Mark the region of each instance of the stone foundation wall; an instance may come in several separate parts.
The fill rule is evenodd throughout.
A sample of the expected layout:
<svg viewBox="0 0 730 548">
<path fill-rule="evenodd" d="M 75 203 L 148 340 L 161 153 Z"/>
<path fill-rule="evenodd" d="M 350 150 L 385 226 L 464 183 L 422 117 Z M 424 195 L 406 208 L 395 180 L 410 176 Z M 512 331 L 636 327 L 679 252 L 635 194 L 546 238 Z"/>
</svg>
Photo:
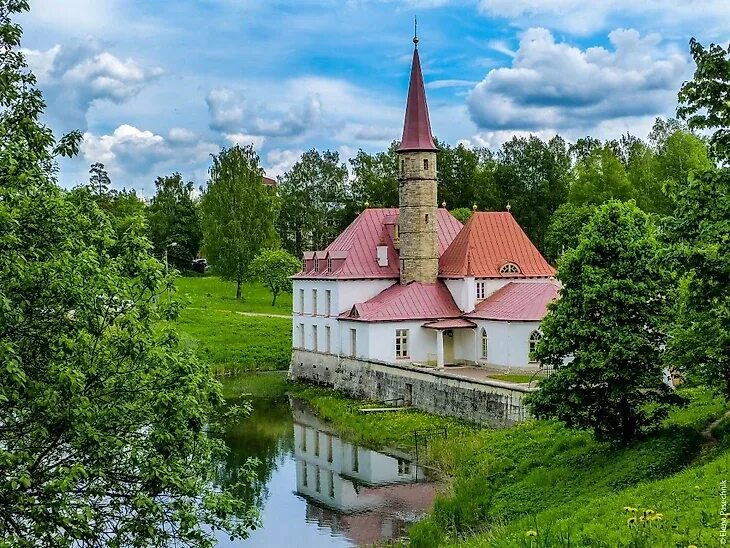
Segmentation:
<svg viewBox="0 0 730 548">
<path fill-rule="evenodd" d="M 294 350 L 289 373 L 290 378 L 335 388 L 353 397 L 382 401 L 404 398 L 412 407 L 435 414 L 450 416 L 473 422 L 485 423 L 495 427 L 505 427 L 513 425 L 526 419 L 528 415 L 521 398 L 532 390 L 496 381 L 471 380 L 443 371 L 403 365 L 395 365 L 299 350 Z"/>
</svg>

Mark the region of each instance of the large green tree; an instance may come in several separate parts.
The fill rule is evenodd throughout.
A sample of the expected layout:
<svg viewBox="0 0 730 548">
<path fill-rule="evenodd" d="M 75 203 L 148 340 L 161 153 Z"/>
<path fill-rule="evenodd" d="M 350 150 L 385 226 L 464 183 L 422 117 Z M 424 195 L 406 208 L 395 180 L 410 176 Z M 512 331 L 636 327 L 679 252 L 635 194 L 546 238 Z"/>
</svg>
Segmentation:
<svg viewBox="0 0 730 548">
<path fill-rule="evenodd" d="M 527 401 L 536 417 L 556 417 L 570 427 L 592 429 L 597 439 L 626 443 L 666 416 L 668 405 L 675 399 L 670 388 L 663 382 L 661 353 L 666 338 L 661 328 L 666 320 L 668 287 L 666 277 L 658 260 L 659 245 L 651 218 L 632 203 L 611 201 L 601 206 L 582 231 L 577 247 L 566 252 L 558 263 L 558 275 L 563 285 L 560 299 L 553 303 L 541 325 L 543 337 L 534 356 L 545 365 L 555 368 L 553 374 L 541 382 L 540 390 L 530 395 Z"/>
<path fill-rule="evenodd" d="M 175 173 L 169 176 L 157 178 L 155 182 L 156 193 L 147 211 L 148 229 L 149 237 L 153 244 L 156 256 L 162 258 L 167 254 L 171 263 L 180 269 L 189 269 L 192 259 L 196 257 L 200 249 L 202 237 L 199 208 L 192 195 L 194 186 L 192 182 L 185 183 L 180 173 Z"/>
<path fill-rule="evenodd" d="M 271 307 L 275 306 L 277 297 L 281 292 L 292 293 L 292 283 L 291 276 L 300 270 L 301 266 L 301 261 L 289 253 L 282 249 L 268 249 L 262 251 L 254 260 L 251 268 L 252 276 L 261 282 L 269 289 L 272 294 L 272 302 Z"/>
<path fill-rule="evenodd" d="M 609 144 L 605 144 L 596 148 L 583 159 L 577 162 L 575 168 L 574 179 L 569 192 L 569 200 L 576 205 L 587 204 L 598 205 L 612 199 L 627 200 L 634 197 L 634 190 L 630 182 L 623 164 L 617 155 L 615 148 Z"/>
<path fill-rule="evenodd" d="M 348 180 L 348 172 L 345 164 L 340 162 L 339 153 L 327 150 L 321 152 L 313 149 L 304 153 L 299 161 L 280 179 L 279 186 L 280 209 L 277 226 L 282 242 L 282 247 L 297 257 L 301 257 L 304 251 L 324 249 L 353 219 L 357 211 L 351 207 L 352 201 L 349 197 Z"/>
<path fill-rule="evenodd" d="M 577 246 L 582 229 L 590 219 L 595 211 L 595 206 L 589 205 L 578 205 L 566 202 L 557 209 L 552 216 L 545 236 L 544 251 L 546 258 L 554 264 L 564 252 Z"/>
<path fill-rule="evenodd" d="M 64 192 L 55 182 L 54 154 L 72 155 L 78 151 L 78 131 L 55 142 L 51 132 L 38 122 L 45 105 L 20 51 L 21 29 L 9 16 L 28 9 L 28 2 L 1 0 L 0 5 L 0 545 L 37 546 L 212 545 L 204 522 L 242 536 L 255 521 L 255 512 L 212 485 L 215 458 L 222 453 L 222 444 L 209 436 L 222 400 L 219 385 L 193 355 L 179 348 L 175 332 L 166 321 L 175 317 L 177 305 L 159 303 L 156 297 L 172 283 L 157 260 L 152 259 L 141 216 L 120 234 L 87 188 Z"/>
<path fill-rule="evenodd" d="M 247 279 L 251 263 L 262 249 L 272 244 L 276 239 L 274 225 L 276 214 L 275 199 L 262 182 L 264 172 L 260 165 L 259 158 L 252 146 L 236 146 L 223 150 L 213 158 L 213 164 L 209 171 L 209 181 L 201 200 L 201 216 L 205 250 L 210 263 L 224 279 L 235 281 L 237 285 L 236 298 L 240 300 L 243 281 Z"/>
<path fill-rule="evenodd" d="M 663 235 L 668 247 L 667 259 L 677 272 L 679 279 L 676 298 L 675 320 L 669 341 L 668 364 L 696 376 L 730 400 L 730 171 L 726 168 L 697 173 L 685 184 L 671 186 L 671 191 L 677 205 L 674 215 L 666 219 Z"/>
<path fill-rule="evenodd" d="M 393 142 L 387 151 L 372 155 L 360 150 L 350 161 L 353 173 L 353 180 L 351 186 L 351 199 L 356 210 L 362 209 L 367 204 L 371 207 L 398 207 L 399 203 L 398 180 L 398 158 L 396 152 L 399 142 Z"/>
<path fill-rule="evenodd" d="M 727 163 L 730 159 L 730 46 L 725 47 L 712 43 L 707 49 L 693 37 L 690 41 L 690 50 L 696 65 L 693 79 L 684 83 L 678 97 L 680 105 L 677 112 L 680 117 L 686 120 L 690 129 L 713 130 L 710 140 L 710 151 L 713 158 L 720 162 Z"/>
</svg>

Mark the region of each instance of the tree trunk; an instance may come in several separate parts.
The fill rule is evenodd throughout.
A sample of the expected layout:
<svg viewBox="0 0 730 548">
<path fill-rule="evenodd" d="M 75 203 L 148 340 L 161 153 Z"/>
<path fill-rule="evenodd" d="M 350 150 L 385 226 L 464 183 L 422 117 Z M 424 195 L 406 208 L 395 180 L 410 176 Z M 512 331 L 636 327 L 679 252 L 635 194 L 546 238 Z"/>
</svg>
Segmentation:
<svg viewBox="0 0 730 548">
<path fill-rule="evenodd" d="M 273 298 L 271 306 L 274 307 L 275 305 L 276 300 L 278 293 L 276 292 L 272 292 L 273 294 Z"/>
<path fill-rule="evenodd" d="M 242 281 L 239 277 L 237 280 L 236 299 L 239 300 L 241 299 L 241 287 Z"/>
</svg>

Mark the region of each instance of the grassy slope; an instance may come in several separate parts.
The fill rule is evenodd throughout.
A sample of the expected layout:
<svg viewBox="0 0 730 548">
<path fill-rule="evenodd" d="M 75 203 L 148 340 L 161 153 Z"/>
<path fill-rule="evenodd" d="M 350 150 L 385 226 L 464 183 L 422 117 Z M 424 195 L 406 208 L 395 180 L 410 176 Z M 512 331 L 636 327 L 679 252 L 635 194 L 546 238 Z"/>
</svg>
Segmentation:
<svg viewBox="0 0 730 548">
<path fill-rule="evenodd" d="M 431 441 L 426 458 L 452 480 L 449 491 L 439 498 L 430 516 L 411 529 L 411 541 L 414 546 L 463 545 L 473 547 L 553 546 L 632 547 L 717 545 L 719 528 L 719 481 L 727 478 L 730 468 L 730 419 L 725 420 L 714 430 L 721 443 L 709 447 L 700 432 L 728 408 L 728 404 L 700 389 L 683 389 L 692 402 L 687 408 L 673 411 L 661 430 L 628 448 L 615 448 L 595 442 L 588 433 L 567 430 L 556 422 L 533 421 L 505 430 L 478 429 L 455 420 L 410 410 L 383 414 L 362 414 L 357 411 L 369 403 L 349 399 L 334 391 L 298 384 L 286 384 L 282 376 L 270 375 L 243 376 L 234 382 L 227 380 L 231 393 L 289 392 L 310 402 L 324 420 L 331 422 L 349 438 L 367 446 L 389 445 L 411 450 L 413 443 L 412 430 L 448 426 L 449 439 Z M 626 506 L 663 513 L 664 519 L 644 525 L 627 526 Z M 535 539 L 524 536 L 529 529 L 539 532 Z"/>
<path fill-rule="evenodd" d="M 270 307 L 270 294 L 264 287 L 254 284 L 245 284 L 243 300 L 235 301 L 235 283 L 225 282 L 214 276 L 178 278 L 179 297 L 188 304 L 179 316 L 178 329 L 186 343 L 195 348 L 199 356 L 220 371 L 231 371 L 287 369 L 291 353 L 291 320 L 258 316 L 244 316 L 236 312 L 285 315 L 291 313 L 291 295 L 280 295 L 275 307 Z"/>
</svg>

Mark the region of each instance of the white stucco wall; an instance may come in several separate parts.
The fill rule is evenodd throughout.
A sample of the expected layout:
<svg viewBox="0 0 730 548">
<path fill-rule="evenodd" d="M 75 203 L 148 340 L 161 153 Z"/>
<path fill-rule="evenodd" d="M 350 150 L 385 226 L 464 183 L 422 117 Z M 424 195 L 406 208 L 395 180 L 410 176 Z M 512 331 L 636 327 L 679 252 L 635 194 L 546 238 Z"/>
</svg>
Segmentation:
<svg viewBox="0 0 730 548">
<path fill-rule="evenodd" d="M 474 320 L 477 324 L 477 328 L 473 352 L 479 362 L 484 365 L 491 364 L 506 367 L 536 367 L 536 364 L 529 364 L 529 338 L 531 333 L 539 328 L 539 322 L 512 322 L 481 320 Z M 483 327 L 486 331 L 488 336 L 488 357 L 486 361 L 481 358 L 481 331 Z"/>
</svg>

